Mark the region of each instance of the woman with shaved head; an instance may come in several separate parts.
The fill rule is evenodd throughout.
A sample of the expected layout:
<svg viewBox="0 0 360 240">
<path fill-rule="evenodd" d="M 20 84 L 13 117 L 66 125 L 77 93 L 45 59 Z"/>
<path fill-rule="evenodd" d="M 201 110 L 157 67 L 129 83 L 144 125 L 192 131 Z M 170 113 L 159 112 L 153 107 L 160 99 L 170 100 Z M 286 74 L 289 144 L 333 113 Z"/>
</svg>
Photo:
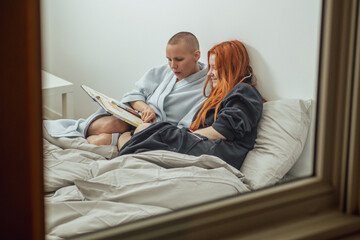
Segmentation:
<svg viewBox="0 0 360 240">
<path fill-rule="evenodd" d="M 136 88 L 123 96 L 122 102 L 131 106 L 141 113 L 141 117 L 144 122 L 167 122 L 172 125 L 178 127 L 189 127 L 192 121 L 192 117 L 200 107 L 205 98 L 202 93 L 204 84 L 206 80 L 207 66 L 199 61 L 200 56 L 199 43 L 195 35 L 189 32 L 179 32 L 169 39 L 166 49 L 166 56 L 168 63 L 151 69 L 139 80 L 136 83 Z M 100 145 L 117 145 L 118 136 L 122 133 L 131 130 L 131 126 L 121 120 L 110 115 L 101 108 L 98 111 L 85 120 L 83 119 L 76 120 L 64 119 L 53 121 L 44 121 L 44 126 L 52 137 L 72 137 L 79 136 L 86 137 L 89 143 Z"/>
</svg>

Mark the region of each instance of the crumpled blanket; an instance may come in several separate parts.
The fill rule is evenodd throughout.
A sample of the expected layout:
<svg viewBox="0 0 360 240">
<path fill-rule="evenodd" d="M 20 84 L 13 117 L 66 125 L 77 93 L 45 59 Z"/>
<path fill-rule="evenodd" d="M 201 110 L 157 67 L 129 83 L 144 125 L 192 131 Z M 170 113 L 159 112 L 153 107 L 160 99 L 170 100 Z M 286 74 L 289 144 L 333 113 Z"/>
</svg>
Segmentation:
<svg viewBox="0 0 360 240">
<path fill-rule="evenodd" d="M 46 194 L 45 198 L 46 208 L 46 239 L 61 239 L 83 233 L 91 232 L 101 229 L 168 212 L 190 206 L 250 191 L 249 187 L 245 183 L 244 175 L 239 171 L 215 156 L 203 155 L 198 157 L 161 150 L 121 156 L 114 158 L 117 154 L 116 146 L 97 146 L 89 144 L 84 138 L 53 138 L 44 132 L 44 183 Z"/>
</svg>

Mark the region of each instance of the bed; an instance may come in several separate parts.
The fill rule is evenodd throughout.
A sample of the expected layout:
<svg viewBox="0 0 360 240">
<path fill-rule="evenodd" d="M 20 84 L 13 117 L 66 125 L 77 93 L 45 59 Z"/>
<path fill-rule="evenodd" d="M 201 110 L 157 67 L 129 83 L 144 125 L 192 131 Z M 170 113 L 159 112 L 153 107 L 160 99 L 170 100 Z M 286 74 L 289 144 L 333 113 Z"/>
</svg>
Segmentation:
<svg viewBox="0 0 360 240">
<path fill-rule="evenodd" d="M 165 151 L 152 151 L 136 154 L 117 156 L 117 150 L 115 146 L 97 146 L 89 144 L 82 138 L 53 138 L 44 130 L 44 178 L 46 217 L 46 239 L 62 239 L 81 234 L 173 211 L 182 208 L 227 197 L 246 193 L 293 179 L 308 174 L 291 172 L 295 164 L 307 164 L 311 159 L 310 154 L 304 155 L 304 147 L 312 136 L 307 136 L 311 125 L 312 101 L 299 99 L 282 99 L 265 102 L 263 114 L 258 127 L 258 135 L 254 149 L 249 152 L 240 170 L 236 169 L 215 156 L 203 155 L 198 157 Z"/>
</svg>

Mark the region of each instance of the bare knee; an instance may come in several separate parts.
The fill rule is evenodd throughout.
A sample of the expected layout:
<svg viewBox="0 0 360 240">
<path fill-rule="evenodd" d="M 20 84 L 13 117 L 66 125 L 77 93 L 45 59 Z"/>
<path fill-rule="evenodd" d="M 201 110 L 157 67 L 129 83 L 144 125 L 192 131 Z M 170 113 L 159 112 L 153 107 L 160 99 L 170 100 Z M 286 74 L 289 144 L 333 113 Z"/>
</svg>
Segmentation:
<svg viewBox="0 0 360 240">
<path fill-rule="evenodd" d="M 118 150 L 120 150 L 125 143 L 129 141 L 131 137 L 131 133 L 130 132 L 126 132 L 122 134 L 121 135 L 118 140 Z"/>
<path fill-rule="evenodd" d="M 139 132 L 145 129 L 151 125 L 151 123 L 143 123 L 141 124 L 135 129 L 134 134 Z"/>
<path fill-rule="evenodd" d="M 126 143 L 131 139 L 131 133 L 129 132 L 125 132 L 119 137 L 118 142 L 118 150 L 120 150 L 124 145 Z M 151 125 L 151 123 L 142 123 L 135 129 L 134 134 L 139 132 L 145 129 Z"/>
<path fill-rule="evenodd" d="M 98 135 L 102 133 L 106 133 L 110 134 L 115 133 L 122 133 L 127 131 L 130 129 L 129 125 L 125 122 L 113 116 L 104 116 L 92 122 L 89 127 L 87 133 L 88 136 L 94 135 Z"/>
<path fill-rule="evenodd" d="M 111 143 L 112 138 L 112 134 L 102 133 L 103 134 L 96 135 L 92 135 L 88 137 L 87 136 L 87 140 L 90 144 L 99 145 L 110 145 Z"/>
</svg>

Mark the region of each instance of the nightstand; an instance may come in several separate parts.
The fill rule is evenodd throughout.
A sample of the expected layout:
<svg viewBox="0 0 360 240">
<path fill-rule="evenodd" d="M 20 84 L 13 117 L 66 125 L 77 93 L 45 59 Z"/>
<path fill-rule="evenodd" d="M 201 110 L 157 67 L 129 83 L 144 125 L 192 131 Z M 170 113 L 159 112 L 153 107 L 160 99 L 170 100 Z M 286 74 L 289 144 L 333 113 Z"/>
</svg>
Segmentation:
<svg viewBox="0 0 360 240">
<path fill-rule="evenodd" d="M 56 76 L 49 73 L 43 70 L 42 73 L 42 88 L 43 98 L 54 95 L 61 96 L 61 114 L 57 113 L 48 107 L 44 105 L 44 117 L 47 119 L 51 119 L 64 118 L 73 119 L 74 115 L 73 110 L 73 91 L 74 87 L 72 83 Z"/>
</svg>

